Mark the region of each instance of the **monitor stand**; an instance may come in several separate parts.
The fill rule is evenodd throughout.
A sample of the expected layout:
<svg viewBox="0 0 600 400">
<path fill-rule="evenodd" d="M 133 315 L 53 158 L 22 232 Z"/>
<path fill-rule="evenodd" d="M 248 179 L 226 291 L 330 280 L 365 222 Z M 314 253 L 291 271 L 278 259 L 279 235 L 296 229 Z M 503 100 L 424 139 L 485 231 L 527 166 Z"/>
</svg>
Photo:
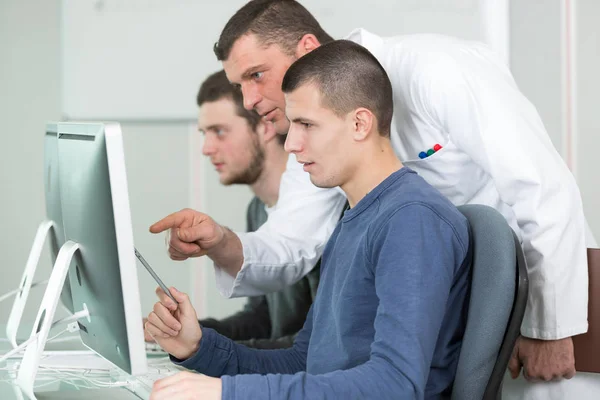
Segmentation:
<svg viewBox="0 0 600 400">
<path fill-rule="evenodd" d="M 18 290 L 8 320 L 6 330 L 7 337 L 13 348 L 17 348 L 17 333 L 26 303 L 32 284 L 46 238 L 50 235 L 54 235 L 53 222 L 49 220 L 44 220 L 39 226 L 30 251 Z"/>
<path fill-rule="evenodd" d="M 63 288 L 72 259 L 76 252 L 80 248 L 79 244 L 72 241 L 67 241 L 60 249 L 47 286 L 29 339 L 30 343 L 27 346 L 18 370 L 16 383 L 24 394 L 31 400 L 37 400 L 34 391 L 34 385 L 42 354 L 44 350 L 50 329 L 52 327 L 61 292 Z M 74 314 L 75 319 L 80 318 L 84 318 L 90 319 L 86 305 L 84 303 L 84 310 Z"/>
</svg>

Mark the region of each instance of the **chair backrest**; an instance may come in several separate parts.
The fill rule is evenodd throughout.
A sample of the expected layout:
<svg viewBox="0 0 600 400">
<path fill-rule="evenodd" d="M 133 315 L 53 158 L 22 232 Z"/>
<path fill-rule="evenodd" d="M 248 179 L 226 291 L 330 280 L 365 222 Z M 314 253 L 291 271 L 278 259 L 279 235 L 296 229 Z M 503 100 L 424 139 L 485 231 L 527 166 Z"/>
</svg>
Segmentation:
<svg viewBox="0 0 600 400">
<path fill-rule="evenodd" d="M 520 244 L 516 236 L 502 215 L 491 207 L 480 205 L 466 205 L 458 207 L 468 220 L 471 228 L 471 242 L 473 259 L 471 288 L 466 328 L 460 353 L 452 395 L 452 399 L 463 400 L 499 399 L 502 382 L 515 342 L 518 337 L 527 299 L 528 282 L 525 262 Z"/>
</svg>

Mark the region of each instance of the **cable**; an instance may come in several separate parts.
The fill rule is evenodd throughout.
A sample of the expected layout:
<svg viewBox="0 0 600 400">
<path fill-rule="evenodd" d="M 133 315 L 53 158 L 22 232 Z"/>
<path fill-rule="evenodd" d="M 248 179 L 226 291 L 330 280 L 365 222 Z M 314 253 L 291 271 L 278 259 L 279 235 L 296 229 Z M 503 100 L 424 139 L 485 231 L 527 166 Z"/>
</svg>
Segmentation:
<svg viewBox="0 0 600 400">
<path fill-rule="evenodd" d="M 21 351 L 38 338 L 39 332 L 25 341 L 15 348 L 0 357 L 0 363 L 13 356 Z M 83 310 L 78 312 L 77 312 L 70 316 L 61 319 L 57 321 L 52 323 L 51 328 L 55 327 L 59 324 L 71 322 L 89 316 L 89 310 Z M 46 343 L 56 338 L 69 330 L 69 327 L 51 338 L 46 340 Z"/>
<path fill-rule="evenodd" d="M 27 346 L 38 338 L 39 334 L 40 333 L 36 333 L 35 335 L 31 337 L 27 340 L 19 345 L 18 347 L 13 349 L 7 353 L 0 357 L 0 363 L 11 357 L 16 354 L 24 350 Z M 47 343 L 55 339 L 59 336 L 67 332 L 67 328 L 51 338 L 47 339 Z"/>
<path fill-rule="evenodd" d="M 84 318 L 89 316 L 89 311 L 87 310 L 83 310 L 78 312 L 77 312 L 70 316 L 61 319 L 57 321 L 53 322 L 51 328 L 54 328 L 56 325 L 64 323 L 68 323 L 76 321 L 79 319 Z"/>
<path fill-rule="evenodd" d="M 5 361 L 7 359 L 20 352 L 25 348 L 31 343 L 36 340 L 39 334 L 40 333 L 37 333 L 33 336 L 32 336 L 24 342 L 22 343 L 17 347 L 0 357 L 0 363 Z"/>
<path fill-rule="evenodd" d="M 63 379 L 66 376 L 70 377 L 76 380 L 82 380 L 95 386 L 96 387 L 119 387 L 128 386 L 132 384 L 132 382 L 128 380 L 124 381 L 110 381 L 111 377 L 105 370 L 103 374 L 97 373 L 98 377 L 94 377 L 90 376 L 91 370 L 87 369 L 82 371 L 84 373 L 77 373 L 52 367 L 44 366 L 40 366 L 40 368 L 44 368 L 45 370 L 54 372 Z M 108 379 L 108 381 L 100 379 L 98 378 L 104 378 Z"/>
<path fill-rule="evenodd" d="M 64 330 L 60 332 L 52 337 L 48 339 L 47 338 L 47 342 L 50 342 L 57 338 L 63 334 L 69 331 L 67 330 L 69 329 L 64 329 Z"/>
<path fill-rule="evenodd" d="M 22 288 L 19 288 L 6 293 L 0 296 L 0 302 L 1 302 L 12 297 L 21 292 Z M 47 284 L 49 280 L 44 280 L 46 281 L 35 282 L 31 284 L 31 288 L 38 286 Z"/>
</svg>

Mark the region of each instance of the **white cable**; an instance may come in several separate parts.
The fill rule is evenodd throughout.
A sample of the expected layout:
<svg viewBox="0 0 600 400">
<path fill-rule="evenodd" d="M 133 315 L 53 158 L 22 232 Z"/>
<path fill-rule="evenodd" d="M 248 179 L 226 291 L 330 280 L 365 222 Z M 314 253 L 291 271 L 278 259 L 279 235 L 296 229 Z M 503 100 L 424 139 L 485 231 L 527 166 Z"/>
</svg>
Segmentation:
<svg viewBox="0 0 600 400">
<path fill-rule="evenodd" d="M 39 332 L 25 341 L 15 348 L 0 357 L 0 363 L 13 356 L 21 351 L 38 338 Z M 80 319 L 89 316 L 89 313 L 86 309 L 81 311 L 77 312 L 70 316 L 64 318 L 52 323 L 51 328 L 52 328 L 62 323 L 66 323 Z M 46 341 L 48 342 L 68 331 L 66 329 Z"/>
<path fill-rule="evenodd" d="M 6 293 L 0 296 L 0 302 L 1 302 L 12 297 L 21 292 L 21 288 L 19 288 Z M 46 281 L 35 282 L 31 284 L 31 288 L 41 285 L 43 285 L 47 284 L 49 280 L 44 280 Z"/>
<path fill-rule="evenodd" d="M 65 329 L 64 330 L 60 332 L 52 337 L 48 339 L 47 338 L 47 342 L 50 342 L 57 338 L 68 331 L 69 330 Z"/>
<path fill-rule="evenodd" d="M 130 381 L 110 381 L 111 378 L 105 371 L 104 374 L 96 374 L 99 376 L 95 378 L 90 376 L 91 370 L 85 370 L 81 373 L 70 372 L 70 371 L 52 367 L 44 366 L 40 366 L 40 368 L 57 373 L 58 376 L 61 376 L 61 381 L 66 376 L 77 380 L 81 380 L 91 384 L 97 387 L 117 387 L 128 386 L 133 383 Z M 98 378 L 105 378 L 109 380 L 109 381 L 103 380 Z"/>
<path fill-rule="evenodd" d="M 39 334 L 40 333 L 36 333 L 36 334 L 28 339 L 17 347 L 0 357 L 0 363 L 5 361 L 7 359 L 20 352 L 25 348 L 31 343 L 36 340 Z"/>
<path fill-rule="evenodd" d="M 60 324 L 73 322 L 78 320 L 79 319 L 84 318 L 89 316 L 89 311 L 87 310 L 83 310 L 78 312 L 77 312 L 70 316 L 61 319 L 57 321 L 53 322 L 51 328 L 53 328 L 57 325 Z"/>
<path fill-rule="evenodd" d="M 35 335 L 31 337 L 27 340 L 19 345 L 18 347 L 13 349 L 7 353 L 3 355 L 0 359 L 0 363 L 18 353 L 28 346 L 31 343 L 36 340 L 39 334 L 40 333 L 36 333 Z M 58 334 L 47 340 L 49 342 L 66 332 L 68 331 L 65 329 Z"/>
<path fill-rule="evenodd" d="M 120 381 L 109 381 L 113 378 L 104 371 L 95 371 L 90 369 L 80 370 L 78 372 L 66 370 L 49 366 L 40 365 L 40 369 L 36 379 L 35 389 L 49 385 L 58 381 L 69 384 L 77 388 L 81 387 L 91 389 L 102 387 L 108 388 L 115 387 L 128 387 L 136 383 L 130 380 Z M 12 383 L 17 375 L 17 371 L 13 368 L 0 368 L 0 371 L 8 371 L 8 379 L 4 379 L 0 380 L 1 383 Z"/>
</svg>

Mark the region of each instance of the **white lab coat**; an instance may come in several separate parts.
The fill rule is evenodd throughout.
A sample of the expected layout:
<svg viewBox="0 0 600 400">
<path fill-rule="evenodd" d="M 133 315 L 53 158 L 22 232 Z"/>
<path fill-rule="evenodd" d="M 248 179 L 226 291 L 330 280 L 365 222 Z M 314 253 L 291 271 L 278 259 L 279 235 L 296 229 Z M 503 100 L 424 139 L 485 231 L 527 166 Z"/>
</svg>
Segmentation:
<svg viewBox="0 0 600 400">
<path fill-rule="evenodd" d="M 482 44 L 436 35 L 420 35 L 382 38 L 358 28 L 347 38 L 364 46 L 371 51 L 387 71 L 394 91 L 394 113 L 391 136 L 394 150 L 403 163 L 416 171 L 456 205 L 471 203 L 490 205 L 502 213 L 521 240 L 527 261 L 530 284 L 528 303 L 521 331 L 525 336 L 544 339 L 556 339 L 575 335 L 587 331 L 587 294 L 588 286 L 583 213 L 579 190 L 572 175 L 553 146 L 534 107 L 519 91 L 508 69 Z M 243 243 L 245 263 L 235 280 L 217 268 L 217 279 L 221 292 L 227 296 L 254 295 L 293 283 L 310 270 L 318 258 L 338 218 L 344 200 L 339 191 L 318 189 L 311 185 L 308 177 L 291 158 L 283 178 L 277 208 L 257 233 L 240 235 Z M 444 147 L 424 160 L 418 154 L 431 148 L 437 143 Z"/>
</svg>

